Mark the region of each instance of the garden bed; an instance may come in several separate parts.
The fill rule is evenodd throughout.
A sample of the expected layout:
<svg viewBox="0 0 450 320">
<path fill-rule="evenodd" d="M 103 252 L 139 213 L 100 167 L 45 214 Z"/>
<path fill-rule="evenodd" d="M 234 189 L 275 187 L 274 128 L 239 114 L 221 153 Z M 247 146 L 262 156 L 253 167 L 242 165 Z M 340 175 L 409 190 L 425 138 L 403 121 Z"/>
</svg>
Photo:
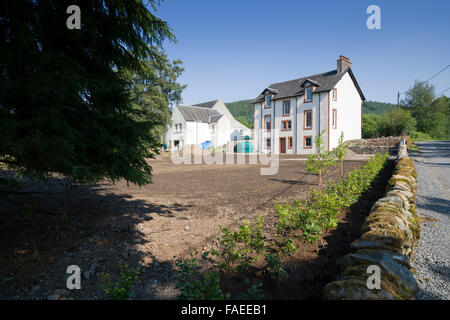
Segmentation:
<svg viewBox="0 0 450 320">
<path fill-rule="evenodd" d="M 221 291 L 233 298 L 297 299 L 321 299 L 324 286 L 329 282 L 336 279 L 339 274 L 337 260 L 346 254 L 350 249 L 350 244 L 359 237 L 362 225 L 373 203 L 384 193 L 386 184 L 392 174 L 393 162 L 388 160 L 383 168 L 372 182 L 369 188 L 360 195 L 359 199 L 348 208 L 340 213 L 337 220 L 337 226 L 330 231 L 323 233 L 321 237 L 310 244 L 300 244 L 294 240 L 287 246 L 285 240 L 290 241 L 302 233 L 296 230 L 288 237 L 283 238 L 277 245 L 265 248 L 265 252 L 260 252 L 258 260 L 249 262 L 242 272 L 242 263 L 245 259 L 247 253 L 234 242 L 250 243 L 243 248 L 263 246 L 258 241 L 253 241 L 259 237 L 266 244 L 274 242 L 277 231 L 274 227 L 274 223 L 269 224 L 273 228 L 268 228 L 266 223 L 262 224 L 260 237 L 258 234 L 256 222 L 241 225 L 240 233 L 227 229 L 223 230 L 222 237 L 212 245 L 212 250 L 207 251 L 207 258 L 199 258 L 197 263 L 203 267 L 203 272 L 211 272 L 221 275 Z M 298 248 L 285 255 L 280 266 L 276 258 L 277 251 L 288 250 L 292 244 Z M 189 290 L 183 290 L 184 298 L 212 298 L 211 296 L 197 295 Z M 196 288 L 208 292 L 215 286 L 203 287 L 204 282 L 200 286 L 192 285 Z M 271 214 L 263 218 L 266 220 L 275 217 Z M 273 252 L 273 256 L 267 260 L 267 254 Z M 180 286 L 187 285 L 182 280 Z M 229 261 L 234 261 L 234 267 L 230 267 L 233 263 Z M 194 284 L 187 281 L 188 286 Z M 241 264 L 236 267 L 236 261 Z M 213 275 L 208 273 L 208 278 Z"/>
</svg>

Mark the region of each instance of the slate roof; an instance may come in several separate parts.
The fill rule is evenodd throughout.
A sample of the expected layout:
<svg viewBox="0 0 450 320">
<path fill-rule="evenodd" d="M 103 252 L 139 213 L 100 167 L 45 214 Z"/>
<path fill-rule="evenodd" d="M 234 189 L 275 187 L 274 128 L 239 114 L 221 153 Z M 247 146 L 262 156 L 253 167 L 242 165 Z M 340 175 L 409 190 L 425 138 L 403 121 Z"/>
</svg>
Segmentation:
<svg viewBox="0 0 450 320">
<path fill-rule="evenodd" d="M 213 109 L 208 109 L 207 107 L 189 106 L 177 106 L 186 121 L 202 122 L 207 123 L 213 122 L 217 122 L 222 116 L 217 110 Z"/>
<path fill-rule="evenodd" d="M 319 85 L 315 89 L 313 93 L 329 91 L 334 88 L 340 79 L 348 72 L 354 82 L 357 89 L 362 99 L 366 100 L 355 78 L 351 69 L 346 69 L 345 71 L 338 74 L 336 70 L 329 71 L 327 72 L 296 79 L 277 83 L 270 84 L 252 103 L 262 102 L 264 99 L 264 94 L 266 90 L 270 91 L 273 95 L 272 100 L 286 98 L 304 95 L 304 90 L 302 86 L 306 81 L 312 81 Z M 277 94 L 273 91 L 277 91 Z"/>
<path fill-rule="evenodd" d="M 216 104 L 218 100 L 212 100 L 214 101 L 210 101 L 198 104 L 194 104 L 193 106 L 205 108 L 211 108 Z"/>
</svg>

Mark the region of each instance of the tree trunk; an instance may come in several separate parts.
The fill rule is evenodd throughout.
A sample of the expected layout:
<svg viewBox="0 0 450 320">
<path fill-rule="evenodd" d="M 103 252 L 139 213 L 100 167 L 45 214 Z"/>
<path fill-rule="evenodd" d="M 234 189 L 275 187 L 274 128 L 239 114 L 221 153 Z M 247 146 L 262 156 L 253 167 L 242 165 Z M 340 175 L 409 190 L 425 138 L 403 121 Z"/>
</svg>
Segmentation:
<svg viewBox="0 0 450 320">
<path fill-rule="evenodd" d="M 345 177 L 344 176 L 344 164 L 343 166 L 344 162 L 342 160 L 340 163 L 340 168 L 341 178 Z"/>
<path fill-rule="evenodd" d="M 323 185 L 322 184 L 322 172 L 323 171 L 319 170 L 318 177 L 319 186 Z"/>
</svg>

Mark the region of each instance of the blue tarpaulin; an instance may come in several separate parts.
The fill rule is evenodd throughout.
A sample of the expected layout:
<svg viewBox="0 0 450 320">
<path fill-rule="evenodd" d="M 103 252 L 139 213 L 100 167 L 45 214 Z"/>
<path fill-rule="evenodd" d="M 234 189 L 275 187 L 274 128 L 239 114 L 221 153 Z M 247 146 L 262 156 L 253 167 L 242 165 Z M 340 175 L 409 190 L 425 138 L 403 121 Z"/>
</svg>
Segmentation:
<svg viewBox="0 0 450 320">
<path fill-rule="evenodd" d="M 206 141 L 199 144 L 199 145 L 204 151 L 204 149 L 213 148 L 214 146 L 213 142 L 209 141 Z"/>
</svg>

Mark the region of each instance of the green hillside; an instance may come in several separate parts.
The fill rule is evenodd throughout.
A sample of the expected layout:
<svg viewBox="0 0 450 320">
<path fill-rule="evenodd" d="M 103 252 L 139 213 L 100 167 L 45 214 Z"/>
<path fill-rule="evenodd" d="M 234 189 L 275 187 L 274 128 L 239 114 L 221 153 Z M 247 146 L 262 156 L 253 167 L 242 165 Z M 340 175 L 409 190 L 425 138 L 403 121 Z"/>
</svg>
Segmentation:
<svg viewBox="0 0 450 320">
<path fill-rule="evenodd" d="M 253 128 L 253 104 L 251 104 L 251 99 L 247 100 L 242 100 L 228 103 L 224 103 L 230 111 L 237 120 L 251 128 Z M 390 103 L 386 103 L 373 101 L 363 101 L 363 114 L 373 114 L 382 115 L 388 111 L 396 108 L 396 105 Z"/>
<path fill-rule="evenodd" d="M 225 103 L 226 106 L 235 118 L 239 121 L 245 125 L 250 128 L 253 128 L 253 104 L 251 104 L 251 99 L 247 100 L 243 100 L 227 103 Z"/>
<path fill-rule="evenodd" d="M 387 103 L 372 101 L 364 101 L 363 104 L 363 114 L 373 114 L 382 115 L 386 112 L 388 111 L 396 108 L 396 104 Z"/>
</svg>

